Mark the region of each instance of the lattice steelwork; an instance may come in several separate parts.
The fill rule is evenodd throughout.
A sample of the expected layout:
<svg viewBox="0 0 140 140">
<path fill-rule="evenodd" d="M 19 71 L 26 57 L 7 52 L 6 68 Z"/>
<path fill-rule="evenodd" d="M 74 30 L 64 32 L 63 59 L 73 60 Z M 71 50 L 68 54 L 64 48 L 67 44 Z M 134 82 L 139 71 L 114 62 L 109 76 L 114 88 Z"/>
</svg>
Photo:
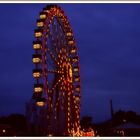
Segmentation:
<svg viewBox="0 0 140 140">
<path fill-rule="evenodd" d="M 33 70 L 33 76 L 35 80 L 34 87 L 34 91 L 33 98 L 35 101 L 37 106 L 42 107 L 46 106 L 47 114 L 46 118 L 47 120 L 49 129 L 54 133 L 66 135 L 70 135 L 74 129 L 75 133 L 80 127 L 80 85 L 79 62 L 79 58 L 77 53 L 77 49 L 74 37 L 73 38 L 73 33 L 68 20 L 63 11 L 59 6 L 55 5 L 47 5 L 40 13 L 40 17 L 37 21 L 37 29 L 35 29 L 35 41 L 33 41 L 33 45 L 34 53 L 32 57 L 32 60 L 35 66 Z"/>
</svg>

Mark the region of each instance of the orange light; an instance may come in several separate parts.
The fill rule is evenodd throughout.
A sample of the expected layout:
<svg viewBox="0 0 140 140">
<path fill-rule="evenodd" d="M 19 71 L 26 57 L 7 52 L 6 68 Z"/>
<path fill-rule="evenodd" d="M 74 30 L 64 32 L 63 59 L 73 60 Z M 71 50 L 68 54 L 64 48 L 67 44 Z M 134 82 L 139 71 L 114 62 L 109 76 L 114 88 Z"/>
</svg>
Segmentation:
<svg viewBox="0 0 140 140">
<path fill-rule="evenodd" d="M 44 22 L 40 21 L 38 21 L 37 24 L 38 27 L 43 27 L 44 26 Z"/>
<path fill-rule="evenodd" d="M 63 16 L 61 20 L 64 24 L 66 21 L 65 16 L 64 18 Z"/>
<path fill-rule="evenodd" d="M 77 107 L 79 106 L 75 106 L 75 109 L 79 108 Z"/>
<path fill-rule="evenodd" d="M 72 49 L 71 52 L 71 53 L 75 53 L 76 51 L 76 49 Z"/>
<path fill-rule="evenodd" d="M 75 67 L 74 70 L 74 72 L 78 72 L 79 68 L 78 70 L 78 67 Z"/>
<path fill-rule="evenodd" d="M 36 101 L 36 105 L 40 107 L 44 106 L 46 104 L 42 101 L 38 101 L 37 103 Z"/>
<path fill-rule="evenodd" d="M 48 9 L 44 8 L 43 11 L 47 13 L 51 13 L 50 12 Z"/>
<path fill-rule="evenodd" d="M 36 51 L 36 49 L 41 49 L 42 46 L 39 44 L 34 44 L 33 47 Z"/>
<path fill-rule="evenodd" d="M 74 57 L 72 59 L 73 62 L 78 62 L 78 56 Z"/>
<path fill-rule="evenodd" d="M 75 78 L 74 80 L 75 82 L 79 82 L 80 80 L 80 78 Z"/>
<path fill-rule="evenodd" d="M 69 75 L 71 79 L 72 77 L 72 70 L 73 69 L 69 68 Z"/>
<path fill-rule="evenodd" d="M 42 32 L 38 31 L 39 32 L 35 32 L 35 37 L 38 37 L 36 38 L 41 37 L 42 37 Z"/>
<path fill-rule="evenodd" d="M 41 61 L 41 59 L 39 58 L 34 58 L 32 59 L 33 63 L 40 63 Z"/>
<path fill-rule="evenodd" d="M 75 41 L 72 40 L 68 41 L 69 46 L 70 45 L 73 45 L 75 43 L 73 42 Z"/>
<path fill-rule="evenodd" d="M 76 87 L 75 91 L 76 90 L 78 92 L 80 92 L 80 87 Z"/>
<path fill-rule="evenodd" d="M 43 88 L 41 87 L 35 87 L 34 90 L 34 92 L 42 92 L 43 90 Z"/>
<path fill-rule="evenodd" d="M 58 14 L 59 17 L 63 17 L 63 14 L 61 13 Z"/>
<path fill-rule="evenodd" d="M 41 13 L 40 15 L 40 19 L 46 19 L 46 14 L 45 13 Z"/>
<path fill-rule="evenodd" d="M 71 32 L 67 32 L 66 35 L 66 36 L 70 37 L 68 36 L 72 36 L 72 33 Z"/>
<path fill-rule="evenodd" d="M 79 97 L 76 97 L 75 100 L 78 101 L 79 101 Z"/>
<path fill-rule="evenodd" d="M 42 37 L 43 33 L 42 34 L 43 30 L 44 29 L 39 28 L 41 29 L 36 29 L 34 30 L 35 34 L 35 37 L 39 38 Z"/>
<path fill-rule="evenodd" d="M 41 73 L 39 72 L 33 72 L 33 77 L 35 78 L 39 78 L 41 75 Z"/>
</svg>

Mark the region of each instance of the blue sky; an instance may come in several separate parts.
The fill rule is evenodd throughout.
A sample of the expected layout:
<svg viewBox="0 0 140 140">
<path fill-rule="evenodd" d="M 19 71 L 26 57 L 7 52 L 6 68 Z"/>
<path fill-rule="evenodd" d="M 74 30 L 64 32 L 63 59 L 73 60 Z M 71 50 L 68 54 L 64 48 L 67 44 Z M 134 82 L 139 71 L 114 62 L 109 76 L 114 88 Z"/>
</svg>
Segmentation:
<svg viewBox="0 0 140 140">
<path fill-rule="evenodd" d="M 135 111 L 140 114 L 139 104 L 140 98 L 140 85 L 139 87 L 140 79 L 140 4 L 59 4 L 67 16 L 71 24 L 77 44 L 79 56 L 80 56 L 80 69 L 82 89 L 81 90 L 82 97 L 81 102 L 81 115 L 90 115 L 93 117 L 93 121 L 98 122 L 103 121 L 111 117 L 110 111 L 109 100 L 112 99 L 113 101 L 114 110 L 116 111 L 120 109 L 125 110 L 130 110 Z M 32 48 L 32 42 L 34 39 L 34 30 L 36 26 L 36 20 L 39 16 L 39 13 L 46 4 L 0 4 L 0 11 L 1 15 L 0 22 L 0 32 L 1 30 L 0 39 L 0 67 L 1 65 L 0 74 L 0 114 L 5 115 L 12 113 L 25 113 L 25 102 L 31 98 L 33 91 L 33 82 L 32 73 L 33 65 L 31 60 L 33 51 Z"/>
</svg>

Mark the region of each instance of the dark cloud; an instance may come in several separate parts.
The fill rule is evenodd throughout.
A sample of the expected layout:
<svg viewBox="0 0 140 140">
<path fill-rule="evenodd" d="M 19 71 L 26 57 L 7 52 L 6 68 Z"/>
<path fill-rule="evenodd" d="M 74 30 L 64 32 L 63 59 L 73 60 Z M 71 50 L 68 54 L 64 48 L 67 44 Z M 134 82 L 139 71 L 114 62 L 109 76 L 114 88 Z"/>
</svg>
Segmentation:
<svg viewBox="0 0 140 140">
<path fill-rule="evenodd" d="M 95 121 L 101 121 L 109 118 L 110 116 L 109 100 L 113 98 L 113 103 L 115 110 L 121 109 L 128 110 L 133 110 L 139 113 L 140 88 L 139 87 L 140 79 L 139 68 L 140 60 L 140 40 L 139 42 L 140 36 L 140 4 L 59 4 L 64 10 L 69 19 L 74 32 L 78 48 L 78 52 L 80 56 L 81 77 L 82 89 L 82 107 L 81 114 L 84 115 L 88 114 L 93 116 Z M 31 59 L 33 51 L 32 48 L 32 42 L 34 38 L 34 30 L 36 27 L 36 20 L 45 4 L 0 4 L 0 11 L 1 15 L 0 24 L 0 61 L 0 91 L 1 95 L 0 102 L 0 112 L 3 114 L 15 112 L 20 112 L 21 114 L 24 110 L 25 102 L 31 98 L 33 89 L 33 85 L 32 70 L 33 66 Z"/>
</svg>

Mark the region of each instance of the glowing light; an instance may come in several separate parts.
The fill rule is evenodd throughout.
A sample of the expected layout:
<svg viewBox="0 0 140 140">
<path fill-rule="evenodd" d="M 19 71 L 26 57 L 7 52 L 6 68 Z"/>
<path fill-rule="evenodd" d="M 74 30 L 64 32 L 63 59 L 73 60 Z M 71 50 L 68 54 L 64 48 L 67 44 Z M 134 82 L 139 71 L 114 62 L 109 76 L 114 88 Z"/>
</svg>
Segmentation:
<svg viewBox="0 0 140 140">
<path fill-rule="evenodd" d="M 42 33 L 40 32 L 35 32 L 35 37 L 41 37 L 42 35 Z"/>
<path fill-rule="evenodd" d="M 39 27 L 43 27 L 44 26 L 44 22 L 40 21 L 37 21 L 37 26 Z"/>
<path fill-rule="evenodd" d="M 78 62 L 78 57 L 76 56 L 77 57 L 73 57 L 72 61 L 74 62 Z"/>
<path fill-rule="evenodd" d="M 69 71 L 69 75 L 72 79 L 72 69 L 70 67 Z"/>
<path fill-rule="evenodd" d="M 79 82 L 80 80 L 80 78 L 75 78 L 74 80 L 75 82 Z"/>
<path fill-rule="evenodd" d="M 33 47 L 36 51 L 36 49 L 41 49 L 42 45 L 41 47 L 41 44 L 34 44 Z"/>
<path fill-rule="evenodd" d="M 39 78 L 41 75 L 41 73 L 39 72 L 34 72 L 33 75 L 34 78 Z"/>
<path fill-rule="evenodd" d="M 46 104 L 42 101 L 38 101 L 37 103 L 36 101 L 36 105 L 40 107 L 44 106 Z"/>
<path fill-rule="evenodd" d="M 59 17 L 63 17 L 63 14 L 61 13 L 58 14 Z"/>
<path fill-rule="evenodd" d="M 40 13 L 40 19 L 46 19 L 46 14 L 47 13 L 44 12 Z"/>
<path fill-rule="evenodd" d="M 60 20 L 64 23 L 65 23 L 66 19 L 64 17 Z"/>
<path fill-rule="evenodd" d="M 76 107 L 75 105 L 75 109 L 78 109 L 77 105 Z"/>
<path fill-rule="evenodd" d="M 59 53 L 58 57 L 60 58 L 61 57 Z"/>
<path fill-rule="evenodd" d="M 76 49 L 72 49 L 71 52 L 71 53 L 75 53 L 76 51 Z"/>
<path fill-rule="evenodd" d="M 67 32 L 66 35 L 67 36 L 72 36 L 72 33 L 71 32 Z"/>
<path fill-rule="evenodd" d="M 47 8 L 44 8 L 43 11 L 47 13 L 51 13 L 50 12 Z"/>
<path fill-rule="evenodd" d="M 69 46 L 70 45 L 73 45 L 75 43 L 73 42 L 75 41 L 72 40 L 68 41 Z"/>
<path fill-rule="evenodd" d="M 36 92 L 42 92 L 43 91 L 42 87 L 35 87 L 34 90 Z"/>
<path fill-rule="evenodd" d="M 54 136 L 52 134 L 48 134 L 49 138 L 50 137 Z"/>
<path fill-rule="evenodd" d="M 74 72 L 78 72 L 79 70 L 77 66 L 75 69 L 74 67 Z"/>
<path fill-rule="evenodd" d="M 76 92 L 80 92 L 80 87 L 78 87 L 74 90 L 76 90 Z"/>
<path fill-rule="evenodd" d="M 7 131 L 4 129 L 1 131 L 4 133 Z"/>
<path fill-rule="evenodd" d="M 75 100 L 78 101 L 80 100 L 79 97 L 76 97 Z"/>
<path fill-rule="evenodd" d="M 39 58 L 34 58 L 32 59 L 33 63 L 40 63 L 41 61 L 41 59 Z"/>
</svg>

